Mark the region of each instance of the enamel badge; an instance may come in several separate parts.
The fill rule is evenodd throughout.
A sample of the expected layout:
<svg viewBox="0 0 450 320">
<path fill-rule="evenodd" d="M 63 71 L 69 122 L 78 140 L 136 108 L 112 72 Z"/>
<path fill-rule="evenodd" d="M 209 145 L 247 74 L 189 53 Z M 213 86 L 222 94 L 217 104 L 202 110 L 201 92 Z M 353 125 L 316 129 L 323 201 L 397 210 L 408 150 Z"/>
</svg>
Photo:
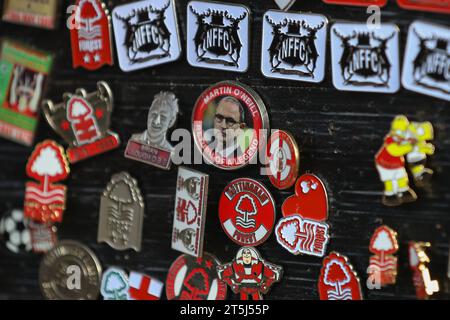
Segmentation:
<svg viewBox="0 0 450 320">
<path fill-rule="evenodd" d="M 101 198 L 98 233 L 98 242 L 105 242 L 115 249 L 119 250 L 134 249 L 136 252 L 141 250 L 143 220 L 144 218 L 144 201 L 140 190 L 135 179 L 125 172 L 113 175 L 104 192 Z"/>
<path fill-rule="evenodd" d="M 46 140 L 37 145 L 28 160 L 26 167 L 26 172 L 27 176 L 38 181 L 38 183 L 34 182 L 26 182 L 24 212 L 24 216 L 42 223 L 49 222 L 62 222 L 63 214 L 65 209 L 66 197 L 66 186 L 54 183 L 66 179 L 70 173 L 69 166 L 62 147 L 51 140 Z"/>
<path fill-rule="evenodd" d="M 24 216 L 23 211 L 18 209 L 15 209 L 3 215 L 0 221 L 0 237 L 3 243 L 7 249 L 14 253 L 27 253 L 31 251 L 32 247 L 29 225 L 30 221 Z"/>
<path fill-rule="evenodd" d="M 323 0 L 325 3 L 332 4 L 346 5 L 363 6 L 368 6 L 375 5 L 381 7 L 382 7 L 387 4 L 387 0 Z"/>
<path fill-rule="evenodd" d="M 396 283 L 397 271 L 398 266 L 397 257 L 393 255 L 399 250 L 396 232 L 387 226 L 384 225 L 377 228 L 372 236 L 369 247 L 370 252 L 374 254 L 370 258 L 368 270 L 369 277 L 383 286 L 394 284 Z"/>
<path fill-rule="evenodd" d="M 57 229 L 55 225 L 51 222 L 41 223 L 30 219 L 28 227 L 29 228 L 32 247 L 34 253 L 45 253 L 51 250 L 56 245 L 57 241 L 57 234 L 56 236 Z"/>
<path fill-rule="evenodd" d="M 326 249 L 329 239 L 329 227 L 326 221 L 328 217 L 328 204 L 327 193 L 324 185 L 320 179 L 316 176 L 311 174 L 303 174 L 297 181 L 295 187 L 295 194 L 285 200 L 282 206 L 282 217 L 275 228 L 275 233 L 278 243 L 284 248 L 294 255 L 303 254 L 311 255 L 321 257 L 325 255 Z"/>
<path fill-rule="evenodd" d="M 415 21 L 410 25 L 403 63 L 402 84 L 406 89 L 448 101 L 450 101 L 450 74 L 449 70 L 450 58 L 450 28 L 445 26 L 419 21 Z"/>
<path fill-rule="evenodd" d="M 43 1 L 27 0 L 5 0 L 4 3 L 2 20 L 15 23 L 37 27 L 48 29 L 53 29 L 56 27 L 58 6 L 59 2 L 58 0 L 47 0 Z"/>
<path fill-rule="evenodd" d="M 100 0 L 77 0 L 76 4 L 77 8 L 76 23 L 76 27 L 70 29 L 72 52 L 73 67 L 76 68 L 80 66 L 89 70 L 95 70 L 106 64 L 113 65 L 110 19 L 105 4 Z"/>
<path fill-rule="evenodd" d="M 180 57 L 181 53 L 180 41 L 174 0 L 145 0 L 143 1 L 133 2 L 121 5 L 115 7 L 112 13 L 115 41 L 119 64 L 121 69 L 126 72 L 150 67 L 174 61 Z"/>
<path fill-rule="evenodd" d="M 48 100 L 44 103 L 43 107 L 46 118 L 51 127 L 70 145 L 67 151 L 67 155 L 71 164 L 85 159 L 114 149 L 118 147 L 120 142 L 119 137 L 114 133 L 109 130 L 111 116 L 113 109 L 113 97 L 112 92 L 107 83 L 101 81 L 97 83 L 97 91 L 88 94 L 84 89 L 77 89 L 75 94 L 67 93 L 63 95 L 63 102 L 55 105 L 52 101 Z"/>
<path fill-rule="evenodd" d="M 167 133 L 170 128 L 174 126 L 176 121 L 179 110 L 178 100 L 174 94 L 169 92 L 161 92 L 155 96 L 148 113 L 147 124 L 147 130 L 141 133 L 134 134 L 128 142 L 125 152 L 125 157 L 131 159 L 145 163 L 165 170 L 169 170 L 171 166 L 171 158 L 174 148 L 167 139 Z"/>
<path fill-rule="evenodd" d="M 166 295 L 168 300 L 226 300 L 227 288 L 226 284 L 219 279 L 216 269 L 220 264 L 216 257 L 208 253 L 204 252 L 202 258 L 196 258 L 185 254 L 180 256 L 174 261 L 169 270 L 166 282 Z"/>
<path fill-rule="evenodd" d="M 263 75 L 269 78 L 283 79 L 319 83 L 324 79 L 325 73 L 326 50 L 327 36 L 327 28 L 328 22 L 325 16 L 317 14 L 286 12 L 275 10 L 271 10 L 265 13 L 263 20 L 263 35 L 261 68 Z"/>
<path fill-rule="evenodd" d="M 409 260 L 410 268 L 412 272 L 413 283 L 415 287 L 416 291 L 416 295 L 417 299 L 422 300 L 428 299 L 432 294 L 439 292 L 439 284 L 437 280 L 431 280 L 430 272 L 428 266 L 430 260 L 425 250 L 431 246 L 430 243 L 420 242 L 415 242 L 411 241 L 409 244 Z"/>
<path fill-rule="evenodd" d="M 283 267 L 270 263 L 264 260 L 259 252 L 253 247 L 241 247 L 232 262 L 217 266 L 217 274 L 220 279 L 228 285 L 235 294 L 240 294 L 240 300 L 263 300 L 263 294 L 267 294 L 274 283 L 280 282 L 283 274 Z"/>
<path fill-rule="evenodd" d="M 250 22 L 250 12 L 248 8 L 239 4 L 211 2 L 207 1 L 192 1 L 188 4 L 187 13 L 187 60 L 191 66 L 205 68 L 239 72 L 246 72 L 249 65 L 249 51 L 251 42 L 249 38 Z"/>
<path fill-rule="evenodd" d="M 116 267 L 112 267 L 103 272 L 101 283 L 100 292 L 104 300 L 130 300 L 128 291 L 129 289 L 128 277 L 125 271 Z"/>
<path fill-rule="evenodd" d="M 339 23 L 334 23 L 330 30 L 332 58 L 332 72 L 333 84 L 338 90 L 351 91 L 359 91 L 389 93 L 396 93 L 400 88 L 399 38 L 399 30 L 397 26 L 393 24 L 381 24 L 379 28 L 372 30 L 365 23 L 341 22 Z"/>
<path fill-rule="evenodd" d="M 416 10 L 423 11 L 429 11 L 450 14 L 450 2 L 443 0 L 397 0 L 398 5 L 406 9 Z"/>
<path fill-rule="evenodd" d="M 296 0 L 274 0 L 275 2 L 281 10 L 285 11 L 290 9 L 290 7 L 294 4 Z"/>
<path fill-rule="evenodd" d="M 319 278 L 318 288 L 320 300 L 363 300 L 359 279 L 351 264 L 348 261 L 347 257 L 343 256 L 336 252 L 332 252 L 328 256 L 324 258 Z"/>
<path fill-rule="evenodd" d="M 129 280 L 129 294 L 130 300 L 161 300 L 162 292 L 164 284 L 159 280 L 144 274 L 132 271 L 131 270 Z"/>
<path fill-rule="evenodd" d="M 209 176 L 200 172 L 182 167 L 178 168 L 178 174 L 173 225 L 172 234 L 172 249 L 197 257 L 201 257 L 203 253 L 204 230 L 205 226 Z"/>
</svg>

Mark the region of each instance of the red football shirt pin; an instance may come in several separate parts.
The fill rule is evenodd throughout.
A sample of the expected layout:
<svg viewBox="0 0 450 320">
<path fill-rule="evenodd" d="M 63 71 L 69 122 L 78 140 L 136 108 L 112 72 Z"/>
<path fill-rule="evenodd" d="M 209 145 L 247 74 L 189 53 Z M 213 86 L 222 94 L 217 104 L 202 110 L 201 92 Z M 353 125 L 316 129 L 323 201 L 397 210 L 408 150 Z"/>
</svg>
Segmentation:
<svg viewBox="0 0 450 320">
<path fill-rule="evenodd" d="M 295 195 L 291 196 L 285 200 L 282 206 L 282 212 L 283 216 L 278 223 L 275 229 L 276 238 L 280 245 L 293 254 L 304 254 L 323 257 L 325 253 L 327 244 L 329 240 L 328 225 L 325 221 L 328 219 L 328 201 L 325 187 L 321 180 L 316 176 L 311 174 L 303 174 L 297 181 L 295 187 Z"/>
<path fill-rule="evenodd" d="M 439 292 L 439 284 L 437 280 L 431 280 L 430 272 L 428 266 L 430 259 L 424 250 L 431 246 L 430 243 L 424 242 L 417 242 L 411 241 L 409 244 L 409 262 L 412 273 L 413 282 L 416 290 L 416 295 L 417 299 L 423 300 L 428 298 L 435 293 Z"/>
<path fill-rule="evenodd" d="M 450 2 L 447 0 L 397 0 L 400 7 L 407 9 L 425 11 L 429 11 L 450 14 Z"/>
<path fill-rule="evenodd" d="M 324 258 L 322 267 L 319 278 L 318 287 L 319 295 L 321 300 L 363 300 L 359 279 L 352 266 L 348 261 L 347 257 L 343 256 L 336 252 L 332 252 L 328 256 Z"/>
<path fill-rule="evenodd" d="M 106 64 L 113 65 L 111 34 L 111 30 L 110 19 L 105 4 L 99 0 L 77 0 L 76 4 L 77 8 L 75 17 L 76 25 L 70 29 L 72 52 L 73 68 L 81 66 L 89 70 L 95 70 Z"/>
<path fill-rule="evenodd" d="M 254 300 L 262 300 L 263 298 L 262 294 L 267 294 L 273 284 L 280 281 L 282 277 L 283 271 L 283 267 L 265 261 L 257 250 L 253 247 L 241 247 L 232 262 L 218 266 L 217 271 L 218 277 L 227 284 L 228 284 L 234 293 L 240 293 L 240 300 L 248 300 L 250 297 Z"/>
<path fill-rule="evenodd" d="M 369 249 L 374 255 L 370 257 L 368 274 L 373 277 L 375 281 L 379 282 L 381 286 L 395 284 L 396 280 L 398 264 L 397 257 L 393 255 L 399 250 L 396 232 L 387 226 L 383 225 L 376 229 L 370 241 Z"/>
<path fill-rule="evenodd" d="M 332 4 L 346 5 L 363 6 L 369 6 L 374 5 L 382 7 L 386 5 L 387 1 L 388 0 L 323 0 L 325 3 Z"/>
</svg>

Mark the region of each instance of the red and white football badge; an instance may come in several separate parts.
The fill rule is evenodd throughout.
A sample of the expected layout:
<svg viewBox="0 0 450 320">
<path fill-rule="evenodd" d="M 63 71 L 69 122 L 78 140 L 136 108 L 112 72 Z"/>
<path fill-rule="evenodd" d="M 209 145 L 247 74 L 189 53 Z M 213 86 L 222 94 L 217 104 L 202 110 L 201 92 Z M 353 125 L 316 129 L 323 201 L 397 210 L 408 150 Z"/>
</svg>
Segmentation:
<svg viewBox="0 0 450 320">
<path fill-rule="evenodd" d="M 99 0 L 77 0 L 76 4 L 77 8 L 75 17 L 76 25 L 70 29 L 71 37 L 73 68 L 81 66 L 89 70 L 95 70 L 106 64 L 112 65 L 113 61 L 112 52 L 110 19 L 105 5 Z"/>
<path fill-rule="evenodd" d="M 415 287 L 417 299 L 422 300 L 428 299 L 432 294 L 439 292 L 439 284 L 437 280 L 431 280 L 430 272 L 428 266 L 430 260 L 428 256 L 425 251 L 425 249 L 431 246 L 430 243 L 424 242 L 418 242 L 411 241 L 409 244 L 409 262 L 410 268 L 412 272 L 413 283 Z"/>
<path fill-rule="evenodd" d="M 44 223 L 40 223 L 30 219 L 29 225 L 30 235 L 32 247 L 34 253 L 45 253 L 51 250 L 55 246 L 57 241 L 56 230 L 56 226 L 54 226 L 52 222 Z"/>
<path fill-rule="evenodd" d="M 326 251 L 326 247 L 329 240 L 328 224 L 325 222 L 328 217 L 328 201 L 325 187 L 321 180 L 316 176 L 311 174 L 303 174 L 297 181 L 295 187 L 295 195 L 291 196 L 285 200 L 282 206 L 282 216 L 276 227 L 275 232 L 277 240 L 285 249 L 295 255 L 304 254 L 323 257 Z"/>
<path fill-rule="evenodd" d="M 164 286 L 162 282 L 156 279 L 141 273 L 131 271 L 129 278 L 129 296 L 130 300 L 160 300 L 162 294 L 163 286 Z"/>
<path fill-rule="evenodd" d="M 362 295 L 359 278 L 357 276 L 347 258 L 335 252 L 331 252 L 328 256 L 324 258 L 318 284 L 318 288 L 320 300 L 363 300 Z"/>
<path fill-rule="evenodd" d="M 278 189 L 283 190 L 291 187 L 295 182 L 297 178 L 299 167 L 299 150 L 296 142 L 293 136 L 288 132 L 280 130 L 276 130 L 271 134 L 267 148 L 268 166 L 267 173 L 272 184 Z"/>
<path fill-rule="evenodd" d="M 208 253 L 204 252 L 202 258 L 196 258 L 186 254 L 179 256 L 170 267 L 166 282 L 166 294 L 168 300 L 226 300 L 227 288 L 225 283 L 220 280 L 217 275 L 216 269 L 220 264 L 216 257 Z"/>
<path fill-rule="evenodd" d="M 450 14 L 450 2 L 447 0 L 397 0 L 400 7 L 407 9 L 423 11 L 429 11 Z"/>
<path fill-rule="evenodd" d="M 398 250 L 397 233 L 387 226 L 383 225 L 376 229 L 370 241 L 369 249 L 374 255 L 370 257 L 368 272 L 375 281 L 379 281 L 381 286 L 395 284 L 396 280 L 398 264 L 397 259 L 394 255 Z"/>
<path fill-rule="evenodd" d="M 325 3 L 332 4 L 348 5 L 361 6 L 367 6 L 376 5 L 380 7 L 386 6 L 387 0 L 323 0 Z"/>
<path fill-rule="evenodd" d="M 242 246 L 256 246 L 264 242 L 270 235 L 274 226 L 275 216 L 275 205 L 272 196 L 266 188 L 259 182 L 249 178 L 238 178 L 227 185 L 222 194 L 219 203 L 219 218 L 223 229 L 229 238 L 236 243 Z"/>
<path fill-rule="evenodd" d="M 27 163 L 26 168 L 26 172 L 29 177 L 39 181 L 39 183 L 31 182 L 26 183 L 26 188 L 24 210 L 25 217 L 27 217 L 42 223 L 49 222 L 61 222 L 65 208 L 66 192 L 66 186 L 54 184 L 55 182 L 63 180 L 67 178 L 70 172 L 67 159 L 65 157 L 63 148 L 55 142 L 51 140 L 46 140 L 36 146 Z"/>
</svg>

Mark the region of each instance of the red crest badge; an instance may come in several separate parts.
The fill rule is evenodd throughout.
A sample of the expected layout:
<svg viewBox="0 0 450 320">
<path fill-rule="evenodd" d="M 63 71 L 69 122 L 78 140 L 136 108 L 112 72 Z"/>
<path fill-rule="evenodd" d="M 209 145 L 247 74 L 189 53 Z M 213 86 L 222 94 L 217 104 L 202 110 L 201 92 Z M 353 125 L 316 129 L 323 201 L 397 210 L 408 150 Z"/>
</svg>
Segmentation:
<svg viewBox="0 0 450 320">
<path fill-rule="evenodd" d="M 376 229 L 370 241 L 369 249 L 374 255 L 370 257 L 369 266 L 369 274 L 371 275 L 380 281 L 381 286 L 395 284 L 396 280 L 398 263 L 397 262 L 397 258 L 393 255 L 398 251 L 397 232 L 384 225 Z"/>
<path fill-rule="evenodd" d="M 110 19 L 105 5 L 99 0 L 78 0 L 76 4 L 77 8 L 76 13 L 76 26 L 70 29 L 71 37 L 72 55 L 74 68 L 81 66 L 89 70 L 95 70 L 106 64 L 113 65 L 112 51 Z"/>
<path fill-rule="evenodd" d="M 450 14 L 450 2 L 445 0 L 397 0 L 400 7 L 407 9 L 423 11 L 429 11 Z"/>
<path fill-rule="evenodd" d="M 439 291 L 439 284 L 437 280 L 431 280 L 430 272 L 428 266 L 430 260 L 428 256 L 425 252 L 426 248 L 430 247 L 430 243 L 420 242 L 415 242 L 411 241 L 409 244 L 409 260 L 410 268 L 412 272 L 413 283 L 415 287 L 416 291 L 416 295 L 417 299 L 422 300 L 428 299 L 431 295 Z"/>
<path fill-rule="evenodd" d="M 386 5 L 387 1 L 388 0 L 323 0 L 325 3 L 332 4 L 348 5 L 359 6 L 365 6 L 376 5 L 382 7 Z"/>
<path fill-rule="evenodd" d="M 347 258 L 333 251 L 330 255 L 324 258 L 318 284 L 318 289 L 321 300 L 362 300 L 362 294 L 359 279 L 353 269 L 352 265 L 349 263 Z"/>
</svg>

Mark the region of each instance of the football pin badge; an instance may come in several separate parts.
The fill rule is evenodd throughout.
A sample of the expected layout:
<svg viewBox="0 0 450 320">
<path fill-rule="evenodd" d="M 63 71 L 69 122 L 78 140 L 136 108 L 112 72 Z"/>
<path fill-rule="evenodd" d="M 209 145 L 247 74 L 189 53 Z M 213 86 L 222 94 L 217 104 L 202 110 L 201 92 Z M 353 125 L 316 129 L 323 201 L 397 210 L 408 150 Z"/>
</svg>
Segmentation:
<svg viewBox="0 0 450 320">
<path fill-rule="evenodd" d="M 4 214 L 0 221 L 0 237 L 3 243 L 7 249 L 16 254 L 21 253 L 27 253 L 31 251 L 32 245 L 29 226 L 30 220 L 25 217 L 22 210 L 18 209 L 15 209 Z"/>
<path fill-rule="evenodd" d="M 432 294 L 439 292 L 439 284 L 437 280 L 431 280 L 430 272 L 428 266 L 430 262 L 430 257 L 426 254 L 425 250 L 431 246 L 431 244 L 427 242 L 419 242 L 409 241 L 409 263 L 412 274 L 413 283 L 415 287 L 417 299 L 422 300 L 428 299 Z"/>
<path fill-rule="evenodd" d="M 387 0 L 322 0 L 326 3 L 331 4 L 345 5 L 364 6 L 368 6 L 375 5 L 381 7 L 382 7 L 387 4 Z"/>
<path fill-rule="evenodd" d="M 129 295 L 129 281 L 126 272 L 119 268 L 114 267 L 110 267 L 103 273 L 101 283 L 100 291 L 102 296 L 104 300 L 130 300 Z"/>
<path fill-rule="evenodd" d="M 280 9 L 285 11 L 290 9 L 293 4 L 294 4 L 296 0 L 274 0 L 276 4 L 277 4 Z"/>
<path fill-rule="evenodd" d="M 57 241 L 57 229 L 53 222 L 49 222 L 43 223 L 32 220 L 29 220 L 29 226 L 32 248 L 34 253 L 45 253 L 52 249 L 56 245 Z"/>
<path fill-rule="evenodd" d="M 148 113 L 147 124 L 147 130 L 141 133 L 134 134 L 128 142 L 125 152 L 125 157 L 131 159 L 145 163 L 162 169 L 169 170 L 171 166 L 171 158 L 174 148 L 167 139 L 167 133 L 170 128 L 174 126 L 176 121 L 179 110 L 178 100 L 174 94 L 170 92 L 161 92 L 155 96 Z"/>
<path fill-rule="evenodd" d="M 129 294 L 130 300 L 160 300 L 162 295 L 163 284 L 160 280 L 138 272 L 132 271 L 131 270 L 129 278 Z"/>
<path fill-rule="evenodd" d="M 49 100 L 45 101 L 43 107 L 46 118 L 51 127 L 69 144 L 67 155 L 70 162 L 75 163 L 85 159 L 114 149 L 118 147 L 120 142 L 119 137 L 114 133 L 109 130 L 111 116 L 113 109 L 113 95 L 111 90 L 106 82 L 101 81 L 97 83 L 97 91 L 88 94 L 84 89 L 77 89 L 75 94 L 69 93 L 63 94 L 63 103 L 55 104 Z"/>
<path fill-rule="evenodd" d="M 43 1 L 27 0 L 5 0 L 4 3 L 2 20 L 6 21 L 26 25 L 48 29 L 52 29 L 56 28 L 58 12 L 58 7 L 61 2 L 57 0 L 47 0 Z"/>
<path fill-rule="evenodd" d="M 450 2 L 443 0 L 396 0 L 399 6 L 407 9 L 423 11 L 428 11 L 442 13 L 450 14 Z"/>
</svg>

